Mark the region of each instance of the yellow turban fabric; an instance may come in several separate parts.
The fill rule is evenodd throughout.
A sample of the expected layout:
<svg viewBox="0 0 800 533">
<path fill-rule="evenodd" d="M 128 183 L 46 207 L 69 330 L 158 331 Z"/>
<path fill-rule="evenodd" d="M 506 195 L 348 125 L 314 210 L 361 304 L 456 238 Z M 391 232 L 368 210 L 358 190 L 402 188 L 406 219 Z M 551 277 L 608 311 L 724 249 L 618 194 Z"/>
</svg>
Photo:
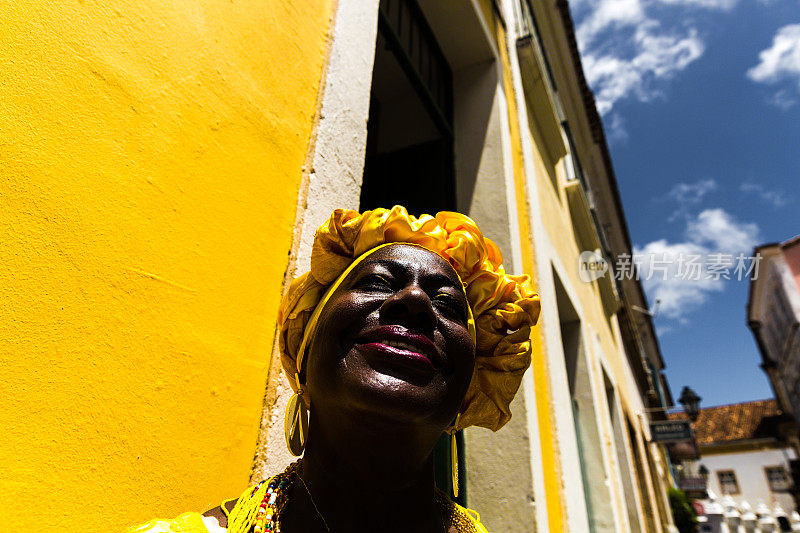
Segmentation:
<svg viewBox="0 0 800 533">
<path fill-rule="evenodd" d="M 440 212 L 435 216 L 423 215 L 417 219 L 400 206 L 361 212 L 339 209 L 317 230 L 312 249 L 311 270 L 293 281 L 281 302 L 278 319 L 281 361 L 292 387 L 296 387 L 294 376 L 299 371 L 297 358 L 310 318 L 326 291 L 358 257 L 385 243 L 413 243 L 436 253 L 451 264 L 462 280 L 476 325 L 476 364 L 470 385 L 462 406 L 458 429 L 476 424 L 496 431 L 511 418 L 509 405 L 520 385 L 524 373 L 530 363 L 530 329 L 536 322 L 540 309 L 539 299 L 528 276 L 515 276 L 504 273 L 501 251 L 491 240 L 485 237 L 469 217 L 455 212 Z"/>
</svg>

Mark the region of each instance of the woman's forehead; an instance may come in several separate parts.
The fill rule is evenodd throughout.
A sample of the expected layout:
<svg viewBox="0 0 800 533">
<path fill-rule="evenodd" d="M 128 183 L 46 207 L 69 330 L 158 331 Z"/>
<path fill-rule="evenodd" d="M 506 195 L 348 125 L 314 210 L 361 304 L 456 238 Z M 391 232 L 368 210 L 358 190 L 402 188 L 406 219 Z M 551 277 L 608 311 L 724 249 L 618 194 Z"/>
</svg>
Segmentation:
<svg viewBox="0 0 800 533">
<path fill-rule="evenodd" d="M 365 258 L 362 264 L 358 265 L 356 271 L 365 268 L 369 268 L 377 263 L 394 264 L 401 268 L 411 271 L 427 272 L 446 275 L 456 285 L 461 286 L 461 280 L 453 267 L 442 257 L 436 253 L 420 246 L 397 243 L 399 244 L 382 247 Z"/>
</svg>

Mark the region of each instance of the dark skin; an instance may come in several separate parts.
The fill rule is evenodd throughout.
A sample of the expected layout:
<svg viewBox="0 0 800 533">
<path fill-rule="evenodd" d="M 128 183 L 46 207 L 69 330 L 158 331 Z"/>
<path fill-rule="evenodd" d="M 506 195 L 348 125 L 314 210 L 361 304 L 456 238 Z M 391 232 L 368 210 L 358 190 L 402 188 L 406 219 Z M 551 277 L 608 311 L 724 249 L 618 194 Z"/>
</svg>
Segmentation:
<svg viewBox="0 0 800 533">
<path fill-rule="evenodd" d="M 475 365 L 475 347 L 467 328 L 467 302 L 459 279 L 452 267 L 437 254 L 416 246 L 396 245 L 377 250 L 358 265 L 332 296 L 319 318 L 318 328 L 303 365 L 307 392 L 303 397 L 310 400 L 310 423 L 306 448 L 299 473 L 308 490 L 299 479 L 294 485 L 281 520 L 283 533 L 326 533 L 323 517 L 331 532 L 442 532 L 444 522 L 434 498 L 433 447 L 460 410 Z M 219 507 L 205 514 L 217 517 L 224 528 L 227 522 Z"/>
</svg>

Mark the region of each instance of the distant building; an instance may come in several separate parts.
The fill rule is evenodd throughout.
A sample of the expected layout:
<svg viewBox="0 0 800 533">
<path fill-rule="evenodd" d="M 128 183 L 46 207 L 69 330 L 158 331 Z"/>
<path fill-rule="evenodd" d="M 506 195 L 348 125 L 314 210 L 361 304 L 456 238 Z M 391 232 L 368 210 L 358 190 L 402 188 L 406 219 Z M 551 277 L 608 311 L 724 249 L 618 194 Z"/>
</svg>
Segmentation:
<svg viewBox="0 0 800 533">
<path fill-rule="evenodd" d="M 719 497 L 729 494 L 740 508 L 745 501 L 753 508 L 765 503 L 771 510 L 778 505 L 788 512 L 795 510 L 796 506 L 792 494 L 792 482 L 790 472 L 790 462 L 798 458 L 796 451 L 781 438 L 787 426 L 793 424 L 791 417 L 784 413 L 776 400 L 770 399 L 706 408 L 702 410 L 694 426 L 696 439 L 701 457 L 697 460 L 684 462 L 681 467 L 683 477 L 690 479 L 705 478 L 707 482 L 707 490 Z M 675 418 L 683 418 L 682 414 L 675 414 Z"/>
<path fill-rule="evenodd" d="M 768 376 L 779 405 L 785 412 L 793 414 L 796 420 L 800 417 L 800 316 L 800 235 L 782 243 L 761 245 L 754 251 L 761 256 L 758 275 L 751 281 L 747 313 L 748 324 L 754 335 L 762 357 L 762 367 Z M 799 444 L 794 437 L 794 444 Z"/>
</svg>

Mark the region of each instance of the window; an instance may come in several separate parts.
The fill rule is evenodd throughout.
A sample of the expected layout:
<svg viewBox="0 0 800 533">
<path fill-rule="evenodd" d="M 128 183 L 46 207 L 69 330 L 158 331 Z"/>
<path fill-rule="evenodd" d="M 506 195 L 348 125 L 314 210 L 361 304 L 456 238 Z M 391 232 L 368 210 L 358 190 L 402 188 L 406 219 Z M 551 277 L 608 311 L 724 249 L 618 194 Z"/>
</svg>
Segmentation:
<svg viewBox="0 0 800 533">
<path fill-rule="evenodd" d="M 736 476 L 733 470 L 722 470 L 717 472 L 717 474 L 721 492 L 724 494 L 739 494 L 739 488 Z"/>
<path fill-rule="evenodd" d="M 786 471 L 783 466 L 769 466 L 764 468 L 771 492 L 784 492 L 789 490 L 790 486 L 790 482 Z"/>
</svg>

